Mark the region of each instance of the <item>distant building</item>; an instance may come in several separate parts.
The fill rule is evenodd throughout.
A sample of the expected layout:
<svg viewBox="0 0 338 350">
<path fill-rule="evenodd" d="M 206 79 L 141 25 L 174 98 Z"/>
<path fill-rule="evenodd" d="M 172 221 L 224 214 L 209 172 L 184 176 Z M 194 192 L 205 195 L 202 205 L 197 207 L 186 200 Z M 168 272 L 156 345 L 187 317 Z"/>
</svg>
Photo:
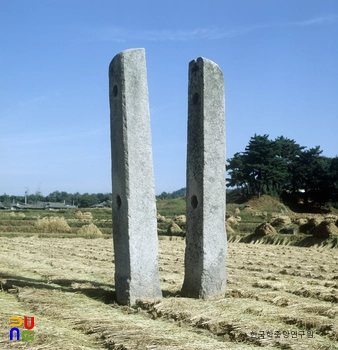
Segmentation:
<svg viewBox="0 0 338 350">
<path fill-rule="evenodd" d="M 55 202 L 46 202 L 45 205 L 45 209 L 50 210 L 68 209 L 74 209 L 78 207 L 73 205 L 68 205 L 64 203 L 66 202 L 61 203 Z"/>
<path fill-rule="evenodd" d="M 102 202 L 101 203 L 92 205 L 91 208 L 97 208 L 112 207 L 112 201 L 108 201 L 110 200 Z"/>
<path fill-rule="evenodd" d="M 39 202 L 35 204 L 22 204 L 16 203 L 18 204 L 12 204 L 11 207 L 12 210 L 24 210 L 28 209 L 35 210 L 50 210 L 71 209 L 76 209 L 77 207 L 78 206 L 64 204 L 66 203 L 64 202 Z"/>
</svg>

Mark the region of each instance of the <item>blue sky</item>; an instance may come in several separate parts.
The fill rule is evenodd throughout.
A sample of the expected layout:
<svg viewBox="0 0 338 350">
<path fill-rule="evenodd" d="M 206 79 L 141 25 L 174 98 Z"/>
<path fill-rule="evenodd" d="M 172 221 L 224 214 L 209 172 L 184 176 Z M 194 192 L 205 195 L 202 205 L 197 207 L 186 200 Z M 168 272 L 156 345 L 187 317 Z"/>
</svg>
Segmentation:
<svg viewBox="0 0 338 350">
<path fill-rule="evenodd" d="M 272 139 L 282 135 L 310 148 L 320 144 L 324 156 L 333 157 L 338 154 L 338 0 L 217 0 L 181 1 L 39 0 L 0 0 L 0 193 L 23 195 L 27 186 L 31 194 L 39 190 L 45 195 L 56 190 L 82 193 L 111 192 L 111 175 L 108 86 L 108 67 L 111 60 L 120 51 L 130 48 L 144 47 L 146 51 L 156 193 L 170 192 L 185 186 L 188 62 L 200 56 L 213 60 L 224 72 L 226 96 L 226 110 L 227 158 L 243 150 L 253 134 L 269 134 Z"/>
</svg>

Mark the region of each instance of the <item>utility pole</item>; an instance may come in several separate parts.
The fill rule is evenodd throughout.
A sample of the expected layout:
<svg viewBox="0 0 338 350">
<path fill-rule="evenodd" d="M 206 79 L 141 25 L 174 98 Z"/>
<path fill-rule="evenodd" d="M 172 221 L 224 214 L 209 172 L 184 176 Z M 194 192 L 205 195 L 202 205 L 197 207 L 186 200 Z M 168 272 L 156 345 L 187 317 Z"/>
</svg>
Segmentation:
<svg viewBox="0 0 338 350">
<path fill-rule="evenodd" d="M 26 191 L 25 192 L 25 205 L 27 205 L 27 199 L 28 191 L 28 187 L 25 187 Z"/>
</svg>

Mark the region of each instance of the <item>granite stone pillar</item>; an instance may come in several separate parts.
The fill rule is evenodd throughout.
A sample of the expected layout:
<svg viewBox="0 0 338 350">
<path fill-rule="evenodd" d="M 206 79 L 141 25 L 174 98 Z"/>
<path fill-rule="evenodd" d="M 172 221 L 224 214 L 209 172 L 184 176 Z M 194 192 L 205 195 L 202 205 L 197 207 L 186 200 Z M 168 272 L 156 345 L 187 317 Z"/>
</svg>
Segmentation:
<svg viewBox="0 0 338 350">
<path fill-rule="evenodd" d="M 225 106 L 223 73 L 216 63 L 204 58 L 200 58 L 189 62 L 188 104 L 187 182 L 186 203 L 187 226 L 185 260 L 185 275 L 182 290 L 182 296 L 206 299 L 224 297 L 226 285 L 226 276 L 225 265 L 227 246 L 225 226 Z"/>
<path fill-rule="evenodd" d="M 109 69 L 109 88 L 111 128 L 112 176 L 113 200 L 113 234 L 115 261 L 115 288 L 118 302 L 122 304 L 134 304 L 137 298 L 158 298 L 162 297 L 159 280 L 158 259 L 158 246 L 154 179 L 151 142 L 150 119 L 146 70 L 145 49 L 130 49 L 117 54 L 111 62 Z"/>
</svg>

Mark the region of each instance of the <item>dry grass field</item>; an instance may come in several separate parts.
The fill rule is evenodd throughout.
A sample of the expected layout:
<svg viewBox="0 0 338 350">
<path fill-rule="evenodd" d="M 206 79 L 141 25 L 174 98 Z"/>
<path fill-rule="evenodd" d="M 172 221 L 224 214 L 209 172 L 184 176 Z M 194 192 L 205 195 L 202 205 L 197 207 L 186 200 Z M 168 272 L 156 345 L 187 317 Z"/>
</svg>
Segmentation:
<svg viewBox="0 0 338 350">
<path fill-rule="evenodd" d="M 183 268 L 185 241 L 181 237 L 159 240 L 159 256 L 161 284 L 164 296 L 162 300 L 140 300 L 134 308 L 115 304 L 114 287 L 114 260 L 112 239 L 99 237 L 95 239 L 38 237 L 32 234 L 25 236 L 0 237 L 0 349 L 163 349 L 167 350 L 182 349 L 196 350 L 201 349 L 338 349 L 338 254 L 336 248 L 314 247 L 307 248 L 284 245 L 229 243 L 227 261 L 227 290 L 224 300 L 206 301 L 179 297 L 183 279 Z M 9 319 L 11 315 L 35 317 L 34 341 L 9 341 Z"/>
</svg>

